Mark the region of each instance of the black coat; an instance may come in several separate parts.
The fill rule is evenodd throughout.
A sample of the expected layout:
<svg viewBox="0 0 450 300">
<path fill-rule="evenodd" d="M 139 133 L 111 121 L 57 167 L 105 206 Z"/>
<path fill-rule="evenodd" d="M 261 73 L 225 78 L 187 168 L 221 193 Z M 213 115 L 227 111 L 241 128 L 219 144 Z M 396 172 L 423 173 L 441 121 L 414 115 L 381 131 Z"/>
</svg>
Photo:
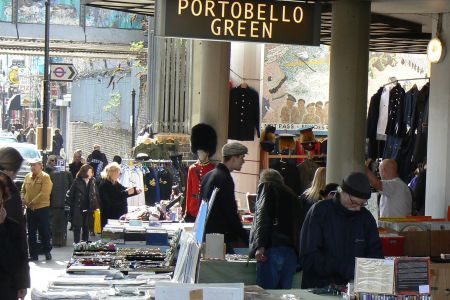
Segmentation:
<svg viewBox="0 0 450 300">
<path fill-rule="evenodd" d="M 381 96 L 384 89 L 384 87 L 380 87 L 376 93 L 372 96 L 370 101 L 367 119 L 367 130 L 366 135 L 369 140 L 368 149 L 368 157 L 375 159 L 379 156 L 378 153 L 378 144 L 376 139 L 377 131 L 377 127 L 379 116 L 379 112 Z"/>
<path fill-rule="evenodd" d="M 337 284 L 345 284 L 354 278 L 355 257 L 383 258 L 383 253 L 376 223 L 370 212 L 363 207 L 360 212 L 349 211 L 340 202 L 340 195 L 338 192 L 332 200 L 323 200 L 313 205 L 307 215 L 301 231 L 300 250 L 300 261 L 303 268 L 303 272 L 301 288 L 309 288 L 324 287 L 332 283 Z"/>
<path fill-rule="evenodd" d="M 266 249 L 276 246 L 286 246 L 294 248 L 298 254 L 300 229 L 303 222 L 302 206 L 300 201 L 294 192 L 286 185 L 273 181 L 259 183 L 258 189 L 255 214 L 250 235 L 250 255 L 253 257 L 258 248 L 263 247 Z"/>
<path fill-rule="evenodd" d="M 7 217 L 4 223 L 0 225 L 0 283 L 1 299 L 17 299 L 17 291 L 21 289 L 30 288 L 30 280 L 28 260 L 28 251 L 26 241 L 23 236 L 21 225 L 11 218 Z"/>
<path fill-rule="evenodd" d="M 388 115 L 388 120 L 385 133 L 390 136 L 403 137 L 406 132 L 406 128 L 405 124 L 403 120 L 404 114 L 404 110 L 405 92 L 401 85 L 397 84 L 390 92 L 389 100 Z"/>
<path fill-rule="evenodd" d="M 200 195 L 201 199 L 209 199 L 215 187 L 220 189 L 216 196 L 216 198 L 210 209 L 209 215 L 206 222 L 205 233 L 219 233 L 224 234 L 226 243 L 238 241 L 239 237 L 243 242 L 248 243 L 248 232 L 244 229 L 238 214 L 238 209 L 235 197 L 235 186 L 229 170 L 224 164 L 219 163 L 216 168 L 205 175 L 202 180 Z"/>
<path fill-rule="evenodd" d="M 255 129 L 258 137 L 260 136 L 259 111 L 259 95 L 254 89 L 247 87 L 248 88 L 243 88 L 239 87 L 234 88 L 230 91 L 229 108 L 229 114 L 228 137 L 230 139 L 244 141 L 254 141 Z"/>
<path fill-rule="evenodd" d="M 128 193 L 127 188 L 122 185 L 118 182 L 114 184 L 110 181 L 106 179 L 102 179 L 98 186 L 100 202 L 100 206 L 102 223 L 102 227 L 106 224 L 108 219 L 118 219 L 124 214 L 128 212 L 127 198 L 135 195 L 134 194 L 130 195 Z"/>
<path fill-rule="evenodd" d="M 89 228 L 93 228 L 93 211 L 99 208 L 99 197 L 97 188 L 95 183 L 95 179 L 91 178 L 88 184 L 81 178 L 76 178 L 72 185 L 68 191 L 66 197 L 66 203 L 70 208 L 71 222 L 73 226 L 81 226 L 83 222 L 82 213 L 83 210 L 87 210 L 89 212 L 88 216 L 89 216 L 88 220 Z M 89 194 L 89 201 L 87 204 L 86 197 L 86 192 L 90 193 Z"/>
</svg>

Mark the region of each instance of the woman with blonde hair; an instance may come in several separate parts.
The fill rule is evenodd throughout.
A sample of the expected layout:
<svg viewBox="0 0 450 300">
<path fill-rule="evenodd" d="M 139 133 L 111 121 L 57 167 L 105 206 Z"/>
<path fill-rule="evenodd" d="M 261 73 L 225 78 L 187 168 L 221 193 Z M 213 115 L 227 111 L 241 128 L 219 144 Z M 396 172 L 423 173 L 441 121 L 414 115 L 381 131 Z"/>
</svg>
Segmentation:
<svg viewBox="0 0 450 300">
<path fill-rule="evenodd" d="M 312 182 L 310 187 L 304 191 L 304 193 L 300 197 L 301 202 L 302 200 L 304 211 L 305 216 L 312 205 L 319 201 L 323 199 L 321 195 L 321 191 L 325 188 L 326 184 L 326 167 L 319 167 L 316 171 Z"/>
<path fill-rule="evenodd" d="M 102 173 L 102 178 L 98 186 L 100 199 L 100 207 L 101 213 L 102 229 L 106 224 L 108 219 L 119 219 L 122 215 L 127 213 L 128 206 L 127 203 L 127 198 L 141 193 L 141 190 L 135 187 L 125 187 L 118 182 L 121 173 L 120 164 L 113 162 L 108 164 Z"/>
</svg>

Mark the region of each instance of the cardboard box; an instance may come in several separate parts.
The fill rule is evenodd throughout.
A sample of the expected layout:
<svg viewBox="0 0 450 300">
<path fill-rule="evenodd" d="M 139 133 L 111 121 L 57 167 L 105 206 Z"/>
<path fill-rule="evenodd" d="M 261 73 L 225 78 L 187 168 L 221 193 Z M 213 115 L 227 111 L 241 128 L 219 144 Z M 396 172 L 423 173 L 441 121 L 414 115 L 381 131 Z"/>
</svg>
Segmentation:
<svg viewBox="0 0 450 300">
<path fill-rule="evenodd" d="M 432 263 L 430 272 L 431 274 L 430 290 L 431 294 L 433 300 L 439 300 L 450 299 L 450 294 L 447 292 L 450 291 L 450 264 L 436 264 Z"/>
</svg>

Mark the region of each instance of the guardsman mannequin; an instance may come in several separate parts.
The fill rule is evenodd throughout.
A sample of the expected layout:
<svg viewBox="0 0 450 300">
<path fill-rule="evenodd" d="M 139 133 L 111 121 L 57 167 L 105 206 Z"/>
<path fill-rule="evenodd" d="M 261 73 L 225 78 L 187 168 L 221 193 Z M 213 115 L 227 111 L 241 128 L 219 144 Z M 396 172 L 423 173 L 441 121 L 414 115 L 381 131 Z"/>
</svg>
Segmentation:
<svg viewBox="0 0 450 300">
<path fill-rule="evenodd" d="M 184 218 L 185 222 L 194 222 L 196 218 L 201 202 L 199 197 L 202 179 L 207 173 L 215 168 L 215 164 L 210 161 L 210 157 L 213 156 L 216 150 L 217 142 L 217 136 L 215 131 L 210 125 L 200 123 L 194 126 L 191 132 L 191 152 L 198 156 L 198 161 L 189 167 L 186 192 L 186 212 Z"/>
</svg>

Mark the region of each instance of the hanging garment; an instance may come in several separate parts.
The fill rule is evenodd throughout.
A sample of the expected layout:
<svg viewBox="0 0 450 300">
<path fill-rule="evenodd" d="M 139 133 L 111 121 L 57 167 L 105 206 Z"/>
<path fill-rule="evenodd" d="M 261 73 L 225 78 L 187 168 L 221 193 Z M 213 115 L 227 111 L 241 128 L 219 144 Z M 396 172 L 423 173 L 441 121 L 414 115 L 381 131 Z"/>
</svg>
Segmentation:
<svg viewBox="0 0 450 300">
<path fill-rule="evenodd" d="M 383 159 L 393 159 L 395 160 L 397 158 L 401 148 L 402 143 L 402 139 L 403 138 L 389 135 L 388 134 L 387 138 L 384 151 L 383 154 Z"/>
<path fill-rule="evenodd" d="M 173 178 L 170 172 L 166 169 L 162 167 L 161 167 L 157 169 L 158 173 L 159 181 L 160 195 L 160 199 L 163 200 L 169 200 L 171 194 L 173 182 Z"/>
<path fill-rule="evenodd" d="M 407 130 L 411 128 L 413 123 L 413 119 L 415 112 L 416 107 L 417 99 L 419 92 L 416 85 L 414 85 L 405 95 L 404 111 L 404 115 L 403 119 L 404 123 L 407 127 Z"/>
<path fill-rule="evenodd" d="M 301 188 L 298 181 L 299 175 L 296 165 L 296 159 L 284 160 L 274 159 L 270 161 L 270 168 L 274 169 L 280 172 L 284 179 L 286 185 L 290 187 L 297 195 L 301 195 Z"/>
<path fill-rule="evenodd" d="M 367 129 L 366 136 L 368 139 L 368 157 L 374 159 L 378 157 L 376 134 L 377 136 L 377 126 L 379 117 L 381 96 L 383 92 L 384 88 L 380 87 L 376 93 L 372 96 L 370 101 L 367 119 Z"/>
<path fill-rule="evenodd" d="M 417 135 L 413 155 L 413 162 L 417 163 L 424 162 L 426 158 L 427 154 L 428 123 L 429 99 L 429 84 L 426 84 L 420 91 L 417 101 L 416 111 L 417 123 L 414 125 L 417 125 Z"/>
<path fill-rule="evenodd" d="M 144 190 L 143 173 L 141 168 L 136 167 L 130 170 L 130 183 L 131 184 L 126 187 L 135 187 Z M 145 196 L 143 192 L 139 194 L 128 198 L 128 206 L 138 206 L 145 205 Z"/>
<path fill-rule="evenodd" d="M 144 184 L 145 200 L 145 204 L 149 206 L 154 206 L 155 204 L 160 202 L 161 198 L 160 199 L 159 180 L 156 170 L 152 169 L 154 168 L 149 168 L 148 172 L 144 175 Z"/>
<path fill-rule="evenodd" d="M 389 96 L 390 88 L 387 86 L 384 88 L 380 98 L 379 110 L 379 114 L 376 133 L 380 135 L 385 135 L 388 120 L 389 102 Z"/>
<path fill-rule="evenodd" d="M 258 137 L 260 136 L 259 111 L 259 95 L 255 90 L 249 87 L 245 88 L 239 86 L 230 90 L 229 109 L 228 138 L 229 139 L 244 141 L 254 141 L 255 129 Z"/>
<path fill-rule="evenodd" d="M 215 168 L 215 164 L 210 162 L 204 163 L 198 161 L 190 166 L 188 172 L 188 176 L 186 196 L 186 215 L 194 218 L 197 216 L 198 210 L 200 206 L 201 201 L 200 197 L 201 183 L 204 176 Z"/>
<path fill-rule="evenodd" d="M 406 132 L 403 120 L 404 108 L 405 92 L 401 85 L 397 83 L 397 85 L 393 88 L 391 90 L 389 94 L 388 119 L 385 134 L 389 136 L 402 137 Z"/>
</svg>

